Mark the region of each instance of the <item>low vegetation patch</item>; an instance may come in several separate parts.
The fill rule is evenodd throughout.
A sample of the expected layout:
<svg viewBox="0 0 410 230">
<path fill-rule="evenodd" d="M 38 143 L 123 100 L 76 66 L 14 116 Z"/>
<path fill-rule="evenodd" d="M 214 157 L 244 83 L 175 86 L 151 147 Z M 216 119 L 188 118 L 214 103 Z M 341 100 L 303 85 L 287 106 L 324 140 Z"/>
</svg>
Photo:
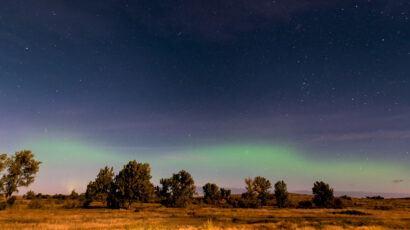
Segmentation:
<svg viewBox="0 0 410 230">
<path fill-rule="evenodd" d="M 334 214 L 339 214 L 354 215 L 371 215 L 369 214 L 361 211 L 355 210 L 343 210 L 345 211 L 333 212 L 331 213 Z"/>
</svg>

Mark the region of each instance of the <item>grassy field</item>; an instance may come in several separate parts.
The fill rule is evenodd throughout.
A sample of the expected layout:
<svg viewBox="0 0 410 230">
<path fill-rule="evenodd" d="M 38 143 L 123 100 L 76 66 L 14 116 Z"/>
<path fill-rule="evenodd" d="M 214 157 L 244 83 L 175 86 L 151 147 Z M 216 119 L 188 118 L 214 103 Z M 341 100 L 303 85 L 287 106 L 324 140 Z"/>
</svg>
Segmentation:
<svg viewBox="0 0 410 230">
<path fill-rule="evenodd" d="M 150 204 L 136 205 L 129 210 L 112 210 L 99 207 L 96 203 L 93 208 L 86 209 L 78 208 L 72 208 L 64 202 L 50 199 L 41 201 L 45 204 L 42 208 L 29 208 L 30 201 L 19 199 L 14 207 L 0 211 L 0 229 L 335 229 L 378 229 L 410 229 L 410 199 L 388 199 L 382 200 L 354 199 L 345 202 L 347 207 L 343 209 L 298 209 L 294 208 L 282 209 L 267 206 L 261 209 L 247 209 L 215 208 L 203 205 L 194 205 L 190 208 L 182 209 L 166 208 L 156 204 Z M 309 196 L 292 194 L 291 198 L 292 202 L 311 199 Z"/>
</svg>

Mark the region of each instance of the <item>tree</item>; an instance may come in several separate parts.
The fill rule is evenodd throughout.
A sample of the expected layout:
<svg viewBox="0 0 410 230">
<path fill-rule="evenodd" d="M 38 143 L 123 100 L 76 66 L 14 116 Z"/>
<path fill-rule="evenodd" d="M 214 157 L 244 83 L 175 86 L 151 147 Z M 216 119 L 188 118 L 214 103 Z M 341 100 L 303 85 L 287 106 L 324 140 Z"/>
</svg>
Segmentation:
<svg viewBox="0 0 410 230">
<path fill-rule="evenodd" d="M 108 166 L 104 166 L 106 167 L 100 170 L 95 180 L 96 181 L 90 181 L 88 185 L 87 184 L 86 197 L 88 203 L 89 203 L 95 200 L 98 201 L 102 202 L 106 204 L 107 202 L 108 194 L 110 193 L 112 184 L 113 183 L 114 171 L 113 167 L 109 168 Z"/>
<path fill-rule="evenodd" d="M 3 171 L 6 166 L 7 154 L 0 154 L 0 174 Z M 4 188 L 4 181 L 3 177 L 1 178 L 0 179 L 0 199 L 3 195 L 2 192 Z"/>
<path fill-rule="evenodd" d="M 31 190 L 27 192 L 23 197 L 23 198 L 27 199 L 31 200 L 29 199 L 34 199 L 36 196 L 35 192 Z"/>
<path fill-rule="evenodd" d="M 171 185 L 171 179 L 169 178 L 161 178 L 160 181 L 161 187 L 159 186 L 156 187 L 156 192 L 158 197 L 162 198 L 166 198 L 166 199 L 171 197 L 171 191 L 170 193 Z"/>
<path fill-rule="evenodd" d="M 231 190 L 222 188 L 220 188 L 221 200 L 229 201 L 231 198 Z"/>
<path fill-rule="evenodd" d="M 242 194 L 242 198 L 240 201 L 240 202 L 239 206 L 245 208 L 259 208 L 261 205 L 261 200 L 259 199 L 258 198 L 255 188 L 255 184 L 252 178 L 245 178 L 246 190 L 246 192 Z"/>
<path fill-rule="evenodd" d="M 246 192 L 242 194 L 242 197 L 245 198 L 254 198 L 256 196 L 255 192 L 252 178 L 245 178 L 245 181 L 244 179 L 246 186 Z"/>
<path fill-rule="evenodd" d="M 220 200 L 221 196 L 221 194 L 217 185 L 216 184 L 208 183 L 203 186 L 204 197 L 204 201 L 207 203 L 215 203 Z"/>
<path fill-rule="evenodd" d="M 161 179 L 162 188 L 156 189 L 163 199 L 163 204 L 167 206 L 176 207 L 185 207 L 191 203 L 196 188 L 194 184 L 194 181 L 191 175 L 185 170 L 181 170 L 181 171 L 175 174 L 170 178 L 166 179 Z"/>
<path fill-rule="evenodd" d="M 288 200 L 288 196 L 287 187 L 286 183 L 282 180 L 283 181 L 279 181 L 274 185 L 275 189 L 275 196 L 277 204 L 279 208 L 282 208 L 287 206 L 289 201 Z"/>
<path fill-rule="evenodd" d="M 119 203 L 119 206 L 124 207 L 126 204 L 128 209 L 131 207 L 132 203 L 137 202 L 146 202 L 151 199 L 154 191 L 154 187 L 150 181 L 151 177 L 149 164 L 145 163 L 139 163 L 135 161 L 130 161 L 126 166 L 125 164 L 123 168 L 115 178 L 111 188 L 110 192 Z"/>
<path fill-rule="evenodd" d="M 79 194 L 74 190 L 72 190 L 72 191 L 69 197 L 71 198 L 69 199 L 75 200 L 73 199 L 78 199 L 79 198 Z"/>
<path fill-rule="evenodd" d="M 7 199 L 14 193 L 19 191 L 18 188 L 23 186 L 26 187 L 33 183 L 36 175 L 39 170 L 39 166 L 42 162 L 34 160 L 34 154 L 29 150 L 25 150 L 20 152 L 16 152 L 12 157 L 6 158 L 5 154 L 0 155 L 0 169 L 7 168 L 7 172 L 4 174 L 0 180 L 0 186 L 1 192 L 3 192 L 6 199 Z"/>
<path fill-rule="evenodd" d="M 263 177 L 257 176 L 259 177 L 255 177 L 253 181 L 253 185 L 254 189 L 258 194 L 257 198 L 260 200 L 262 205 L 266 205 L 268 198 L 269 194 L 269 190 L 272 187 L 270 181 Z"/>
<path fill-rule="evenodd" d="M 333 190 L 329 185 L 322 181 L 318 182 L 319 181 L 316 181 L 313 186 L 312 191 L 314 195 L 313 202 L 317 207 L 329 207 L 333 205 L 334 196 L 333 194 Z"/>
<path fill-rule="evenodd" d="M 5 169 L 6 164 L 5 163 L 7 162 L 5 162 L 7 158 L 7 154 L 0 154 L 0 172 L 3 171 L 4 167 Z"/>
</svg>

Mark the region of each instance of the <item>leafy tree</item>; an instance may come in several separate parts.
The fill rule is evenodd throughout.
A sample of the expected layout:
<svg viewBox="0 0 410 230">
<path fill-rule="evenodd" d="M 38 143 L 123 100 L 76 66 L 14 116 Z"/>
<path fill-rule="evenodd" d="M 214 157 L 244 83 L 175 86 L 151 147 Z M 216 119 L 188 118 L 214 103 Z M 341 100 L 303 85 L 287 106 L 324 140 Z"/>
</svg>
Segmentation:
<svg viewBox="0 0 410 230">
<path fill-rule="evenodd" d="M 7 168 L 7 172 L 4 174 L 0 180 L 0 186 L 1 192 L 3 192 L 6 199 L 8 199 L 15 192 L 19 192 L 18 188 L 23 186 L 26 187 L 34 182 L 35 176 L 39 169 L 41 162 L 34 159 L 34 154 L 29 150 L 25 150 L 20 152 L 16 152 L 12 157 L 6 158 L 5 154 L 0 155 L 0 169 Z"/>
<path fill-rule="evenodd" d="M 269 194 L 269 190 L 272 187 L 270 181 L 263 177 L 262 177 L 259 176 L 254 178 L 253 182 L 254 192 L 255 190 L 258 194 L 257 198 L 260 200 L 262 205 L 266 205 L 268 198 Z"/>
<path fill-rule="evenodd" d="M 243 199 L 244 198 L 248 198 L 248 199 L 252 198 L 252 199 L 256 197 L 256 195 L 254 187 L 252 178 L 245 178 L 245 181 L 244 179 L 246 186 L 246 192 L 242 194 Z"/>
<path fill-rule="evenodd" d="M 170 178 L 166 179 L 161 179 L 161 183 L 162 187 L 157 189 L 162 198 L 164 199 L 162 203 L 167 206 L 176 207 L 185 207 L 191 203 L 196 188 L 194 184 L 194 181 L 191 175 L 185 170 L 181 170 L 181 171 L 175 174 Z"/>
<path fill-rule="evenodd" d="M 246 188 L 246 192 L 242 194 L 242 198 L 239 203 L 239 207 L 248 208 L 259 208 L 261 205 L 261 201 L 258 197 L 257 193 L 255 189 L 255 184 L 252 178 L 246 178 L 245 180 Z"/>
<path fill-rule="evenodd" d="M 162 178 L 160 181 L 161 187 L 159 186 L 156 187 L 155 192 L 157 196 L 158 197 L 163 200 L 163 203 L 166 203 L 170 201 L 171 197 L 171 190 L 170 192 L 171 186 L 171 179 L 169 178 Z"/>
<path fill-rule="evenodd" d="M 175 207 L 185 207 L 189 204 L 190 204 L 192 200 L 195 193 L 196 186 L 194 185 L 194 181 L 192 177 L 187 171 L 183 170 L 182 170 L 176 174 L 173 174 L 171 181 L 172 201 L 172 205 Z"/>
<path fill-rule="evenodd" d="M 283 181 L 279 181 L 274 185 L 275 189 L 275 196 L 277 204 L 279 208 L 282 208 L 287 206 L 289 202 L 288 198 L 288 194 L 287 187 L 286 183 L 282 180 Z"/>
<path fill-rule="evenodd" d="M 149 164 L 145 163 L 139 163 L 135 160 L 131 161 L 126 165 L 123 168 L 115 178 L 113 183 L 111 187 L 111 195 L 118 201 L 120 206 L 124 207 L 126 204 L 128 209 L 135 202 L 147 202 L 152 196 L 154 191 L 154 187 L 150 181 L 151 177 Z"/>
<path fill-rule="evenodd" d="M 113 183 L 114 171 L 113 167 L 109 168 L 107 165 L 105 168 L 101 169 L 100 170 L 95 180 L 96 181 L 90 181 L 88 185 L 87 184 L 86 197 L 88 203 L 89 203 L 94 200 L 104 202 L 102 203 L 107 203 L 107 199 L 109 194 L 111 190 L 112 183 Z"/>
<path fill-rule="evenodd" d="M 6 166 L 7 154 L 0 154 L 0 176 L 1 174 L 1 173 L 4 169 Z M 4 189 L 4 179 L 2 179 L 5 177 L 3 177 L 1 178 L 0 179 L 0 198 L 3 198 L 4 196 L 4 194 L 2 193 Z M 6 208 L 6 203 L 5 203 L 2 205 L 3 209 L 0 208 L 0 210 L 2 210 Z"/>
<path fill-rule="evenodd" d="M 208 183 L 203 186 L 204 197 L 204 201 L 207 203 L 215 203 L 220 200 L 221 196 L 221 194 L 217 185 L 216 184 Z"/>
<path fill-rule="evenodd" d="M 312 190 L 312 191 L 314 195 L 313 202 L 317 207 L 329 207 L 333 205 L 334 196 L 333 194 L 333 190 L 329 185 L 322 181 L 318 182 L 318 181 L 314 183 Z"/>
<path fill-rule="evenodd" d="M 5 169 L 6 164 L 7 154 L 0 154 L 0 172 L 3 171 L 4 167 Z"/>
<path fill-rule="evenodd" d="M 229 201 L 231 198 L 231 190 L 222 188 L 220 188 L 221 200 Z"/>
</svg>

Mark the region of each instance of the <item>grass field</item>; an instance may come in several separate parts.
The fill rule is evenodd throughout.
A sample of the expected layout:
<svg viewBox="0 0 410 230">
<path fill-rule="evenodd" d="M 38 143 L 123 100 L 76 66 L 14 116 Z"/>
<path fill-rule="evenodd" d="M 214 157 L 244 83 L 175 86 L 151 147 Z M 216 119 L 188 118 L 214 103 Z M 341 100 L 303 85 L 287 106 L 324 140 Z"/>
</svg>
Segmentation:
<svg viewBox="0 0 410 230">
<path fill-rule="evenodd" d="M 156 204 L 135 205 L 130 210 L 114 210 L 102 208 L 96 204 L 91 208 L 87 209 L 77 208 L 69 208 L 59 201 L 50 199 L 41 201 L 45 204 L 42 208 L 27 207 L 30 201 L 19 199 L 14 207 L 0 211 L 0 229 L 335 229 L 372 229 L 376 230 L 383 229 L 410 229 L 410 199 L 389 199 L 381 200 L 359 199 L 354 198 L 350 201 L 346 201 L 346 209 L 298 209 L 294 208 L 284 209 L 268 206 L 261 209 L 247 209 L 215 208 L 203 205 L 194 205 L 190 208 L 182 209 L 166 208 Z M 291 201 L 309 200 L 311 196 L 291 194 Z"/>
</svg>

